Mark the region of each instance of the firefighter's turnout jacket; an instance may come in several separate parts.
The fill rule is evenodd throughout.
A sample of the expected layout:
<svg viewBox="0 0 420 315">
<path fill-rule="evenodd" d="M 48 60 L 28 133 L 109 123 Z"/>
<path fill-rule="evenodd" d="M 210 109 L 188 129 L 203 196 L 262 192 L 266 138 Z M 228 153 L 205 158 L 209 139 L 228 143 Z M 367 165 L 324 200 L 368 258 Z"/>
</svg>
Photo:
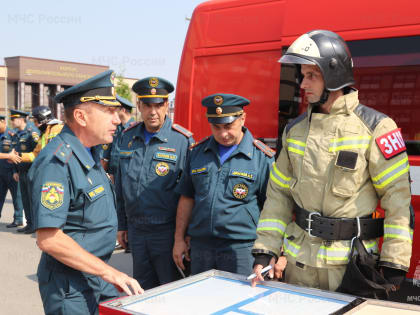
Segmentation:
<svg viewBox="0 0 420 315">
<path fill-rule="evenodd" d="M 33 151 L 28 153 L 22 153 L 22 162 L 33 162 L 33 161 L 39 153 L 48 143 L 53 138 L 60 133 L 63 127 L 63 123 L 57 123 L 55 124 L 48 124 L 45 131 L 39 139 L 37 144 Z"/>
<path fill-rule="evenodd" d="M 292 220 L 295 204 L 311 212 L 319 212 L 323 216 L 339 218 L 354 218 L 370 215 L 375 211 L 379 200 L 385 212 L 384 229 L 384 239 L 380 259 L 380 265 L 407 271 L 410 264 L 414 220 L 410 203 L 409 168 L 408 160 L 401 134 L 394 121 L 385 115 L 359 103 L 357 90 L 340 97 L 334 102 L 330 114 L 314 113 L 310 105 L 308 111 L 287 125 L 282 138 L 282 150 L 272 169 L 267 190 L 267 198 L 259 221 L 253 253 L 265 253 L 279 255 L 282 248 L 285 254 L 298 262 L 314 267 L 324 267 L 347 264 L 350 247 L 350 240 L 326 242 L 320 238 L 311 236 Z M 377 239 L 364 241 L 365 246 L 372 251 L 377 250 Z"/>
</svg>

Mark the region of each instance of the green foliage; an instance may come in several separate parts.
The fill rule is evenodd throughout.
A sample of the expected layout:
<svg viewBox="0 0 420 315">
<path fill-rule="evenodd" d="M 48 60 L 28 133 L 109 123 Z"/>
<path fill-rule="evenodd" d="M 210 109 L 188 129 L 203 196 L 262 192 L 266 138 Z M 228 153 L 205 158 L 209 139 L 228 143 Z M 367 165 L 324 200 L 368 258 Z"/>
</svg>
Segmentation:
<svg viewBox="0 0 420 315">
<path fill-rule="evenodd" d="M 122 74 L 121 74 L 116 77 L 116 86 L 115 84 L 116 93 L 120 96 L 126 98 L 126 99 L 131 101 L 132 97 L 131 90 L 129 86 L 126 82 L 124 82 Z"/>
</svg>

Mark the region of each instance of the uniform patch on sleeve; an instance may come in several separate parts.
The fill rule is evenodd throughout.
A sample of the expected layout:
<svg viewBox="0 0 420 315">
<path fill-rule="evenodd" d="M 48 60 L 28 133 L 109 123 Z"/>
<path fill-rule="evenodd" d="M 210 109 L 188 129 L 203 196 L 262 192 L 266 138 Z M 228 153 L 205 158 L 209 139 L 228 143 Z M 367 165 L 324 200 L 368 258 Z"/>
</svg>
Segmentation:
<svg viewBox="0 0 420 315">
<path fill-rule="evenodd" d="M 376 142 L 381 151 L 385 158 L 385 159 L 389 159 L 407 150 L 401 133 L 401 128 L 398 128 L 383 135 L 377 138 L 376 137 Z"/>
<path fill-rule="evenodd" d="M 63 203 L 64 197 L 64 189 L 62 184 L 54 182 L 47 182 L 43 184 L 41 192 L 41 204 L 48 209 L 53 210 L 60 207 Z"/>
</svg>

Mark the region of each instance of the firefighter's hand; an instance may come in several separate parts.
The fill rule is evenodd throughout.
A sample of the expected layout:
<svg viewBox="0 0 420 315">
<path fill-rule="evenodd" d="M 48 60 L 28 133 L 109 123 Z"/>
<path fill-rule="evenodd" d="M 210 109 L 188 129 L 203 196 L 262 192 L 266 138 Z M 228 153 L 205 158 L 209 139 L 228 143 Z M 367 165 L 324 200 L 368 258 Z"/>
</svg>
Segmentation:
<svg viewBox="0 0 420 315">
<path fill-rule="evenodd" d="M 117 234 L 117 240 L 120 245 L 125 249 L 127 248 L 128 238 L 128 231 L 118 231 Z"/>
<path fill-rule="evenodd" d="M 15 150 L 16 149 L 12 149 L 12 151 L 7 154 L 8 156 L 8 162 L 10 163 L 19 164 L 22 160 L 22 159 L 19 155 Z"/>
<path fill-rule="evenodd" d="M 183 270 L 185 270 L 185 267 L 183 263 L 183 257 L 185 256 L 186 261 L 190 261 L 189 252 L 188 254 L 189 247 L 189 243 L 190 239 L 191 238 L 187 237 L 184 239 L 175 239 L 173 250 L 173 259 L 176 265 Z"/>
<path fill-rule="evenodd" d="M 17 173 L 13 173 L 13 179 L 17 182 L 19 182 L 19 174 Z"/>
<path fill-rule="evenodd" d="M 256 277 L 252 279 L 251 286 L 254 287 L 259 283 L 259 282 L 264 281 L 264 277 L 261 273 L 261 270 L 266 266 L 264 266 L 260 264 L 256 264 L 253 271 L 256 275 Z M 268 277 L 271 279 L 275 278 L 274 277 L 275 259 L 276 258 L 272 257 L 269 264 L 273 267 L 268 272 Z"/>
<path fill-rule="evenodd" d="M 287 264 L 287 260 L 285 256 L 280 256 L 277 261 L 274 267 L 274 278 L 277 279 L 281 279 L 283 276 L 283 272 L 285 269 Z"/>
</svg>

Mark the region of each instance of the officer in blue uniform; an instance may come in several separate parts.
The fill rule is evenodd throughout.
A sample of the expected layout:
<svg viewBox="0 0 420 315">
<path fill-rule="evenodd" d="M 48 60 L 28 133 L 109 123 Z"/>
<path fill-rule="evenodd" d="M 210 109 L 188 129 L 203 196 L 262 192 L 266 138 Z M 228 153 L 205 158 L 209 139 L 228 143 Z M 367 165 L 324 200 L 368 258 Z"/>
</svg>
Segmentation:
<svg viewBox="0 0 420 315">
<path fill-rule="evenodd" d="M 12 145 L 15 134 L 7 127 L 6 116 L 0 115 L 0 163 L 0 217 L 8 189 L 10 190 L 13 202 L 14 210 L 14 221 L 5 227 L 10 228 L 17 227 L 23 225 L 23 205 L 17 201 L 17 194 L 18 184 L 13 177 L 14 169 L 14 165 L 6 160 L 17 158 L 20 160 Z"/>
<path fill-rule="evenodd" d="M 256 229 L 262 207 L 266 197 L 266 188 L 271 165 L 274 161 L 272 150 L 261 142 L 254 139 L 250 132 L 244 125 L 246 116 L 243 107 L 249 104 L 248 100 L 240 96 L 231 94 L 214 94 L 203 99 L 202 104 L 206 107 L 212 135 L 193 145 L 186 167 L 177 190 L 181 195 L 178 206 L 174 249 L 173 254 L 175 263 L 183 270 L 182 254 L 188 257 L 188 245 L 185 239 L 187 234 L 191 239 L 191 273 L 196 274 L 211 269 L 216 269 L 246 275 L 251 273 L 254 260 L 251 251 L 256 235 Z"/>
<path fill-rule="evenodd" d="M 117 230 L 117 218 L 115 206 L 115 196 L 112 185 L 102 168 L 96 148 L 99 144 L 110 143 L 119 121 L 117 110 L 120 105 L 114 94 L 114 73 L 109 70 L 80 83 L 57 95 L 55 101 L 64 105 L 66 123 L 61 132 L 46 145 L 35 160 L 29 172 L 29 180 L 32 187 L 32 203 L 34 207 L 34 227 L 37 233 L 37 244 L 43 252 L 37 271 L 40 292 L 46 314 L 98 314 L 98 302 L 119 296 L 115 287 L 130 295 L 139 293 L 143 291 L 136 280 L 118 271 L 107 264 L 114 248 Z"/>
<path fill-rule="evenodd" d="M 134 119 L 131 115 L 134 106 L 131 102 L 117 94 L 116 97 L 122 106 L 121 107 L 118 114 L 122 123 L 117 126 L 117 130 L 115 133 L 114 138 L 112 143 L 102 145 L 103 152 L 101 157 L 103 161 L 104 168 L 111 177 L 113 179 L 117 169 L 119 160 L 118 143 L 120 141 L 123 131 L 136 121 Z"/>
<path fill-rule="evenodd" d="M 20 153 L 28 152 L 32 152 L 36 145 L 39 139 L 40 131 L 33 125 L 27 123 L 26 119 L 29 113 L 20 110 L 10 109 L 10 116 L 13 127 L 16 128 L 16 151 Z M 33 163 L 18 163 L 16 173 L 18 174 L 19 182 L 19 187 L 27 224 L 24 228 L 18 229 L 18 232 L 22 232 L 26 234 L 34 233 L 32 225 L 32 215 L 29 190 L 31 189 L 28 185 L 27 173 L 32 164 Z"/>
<path fill-rule="evenodd" d="M 133 275 L 146 290 L 178 279 L 180 276 L 172 259 L 172 253 L 175 225 L 176 208 L 179 196 L 174 190 L 183 171 L 189 145 L 193 142 L 192 133 L 180 126 L 173 123 L 167 115 L 168 107 L 168 94 L 174 90 L 173 85 L 165 79 L 154 77 L 149 77 L 137 81 L 133 86 L 133 91 L 137 93 L 138 107 L 144 121 L 133 125 L 124 131 L 119 146 L 120 159 L 116 180 L 116 184 L 118 203 L 118 241 L 125 249 L 127 238 L 130 244 L 133 260 Z"/>
</svg>

